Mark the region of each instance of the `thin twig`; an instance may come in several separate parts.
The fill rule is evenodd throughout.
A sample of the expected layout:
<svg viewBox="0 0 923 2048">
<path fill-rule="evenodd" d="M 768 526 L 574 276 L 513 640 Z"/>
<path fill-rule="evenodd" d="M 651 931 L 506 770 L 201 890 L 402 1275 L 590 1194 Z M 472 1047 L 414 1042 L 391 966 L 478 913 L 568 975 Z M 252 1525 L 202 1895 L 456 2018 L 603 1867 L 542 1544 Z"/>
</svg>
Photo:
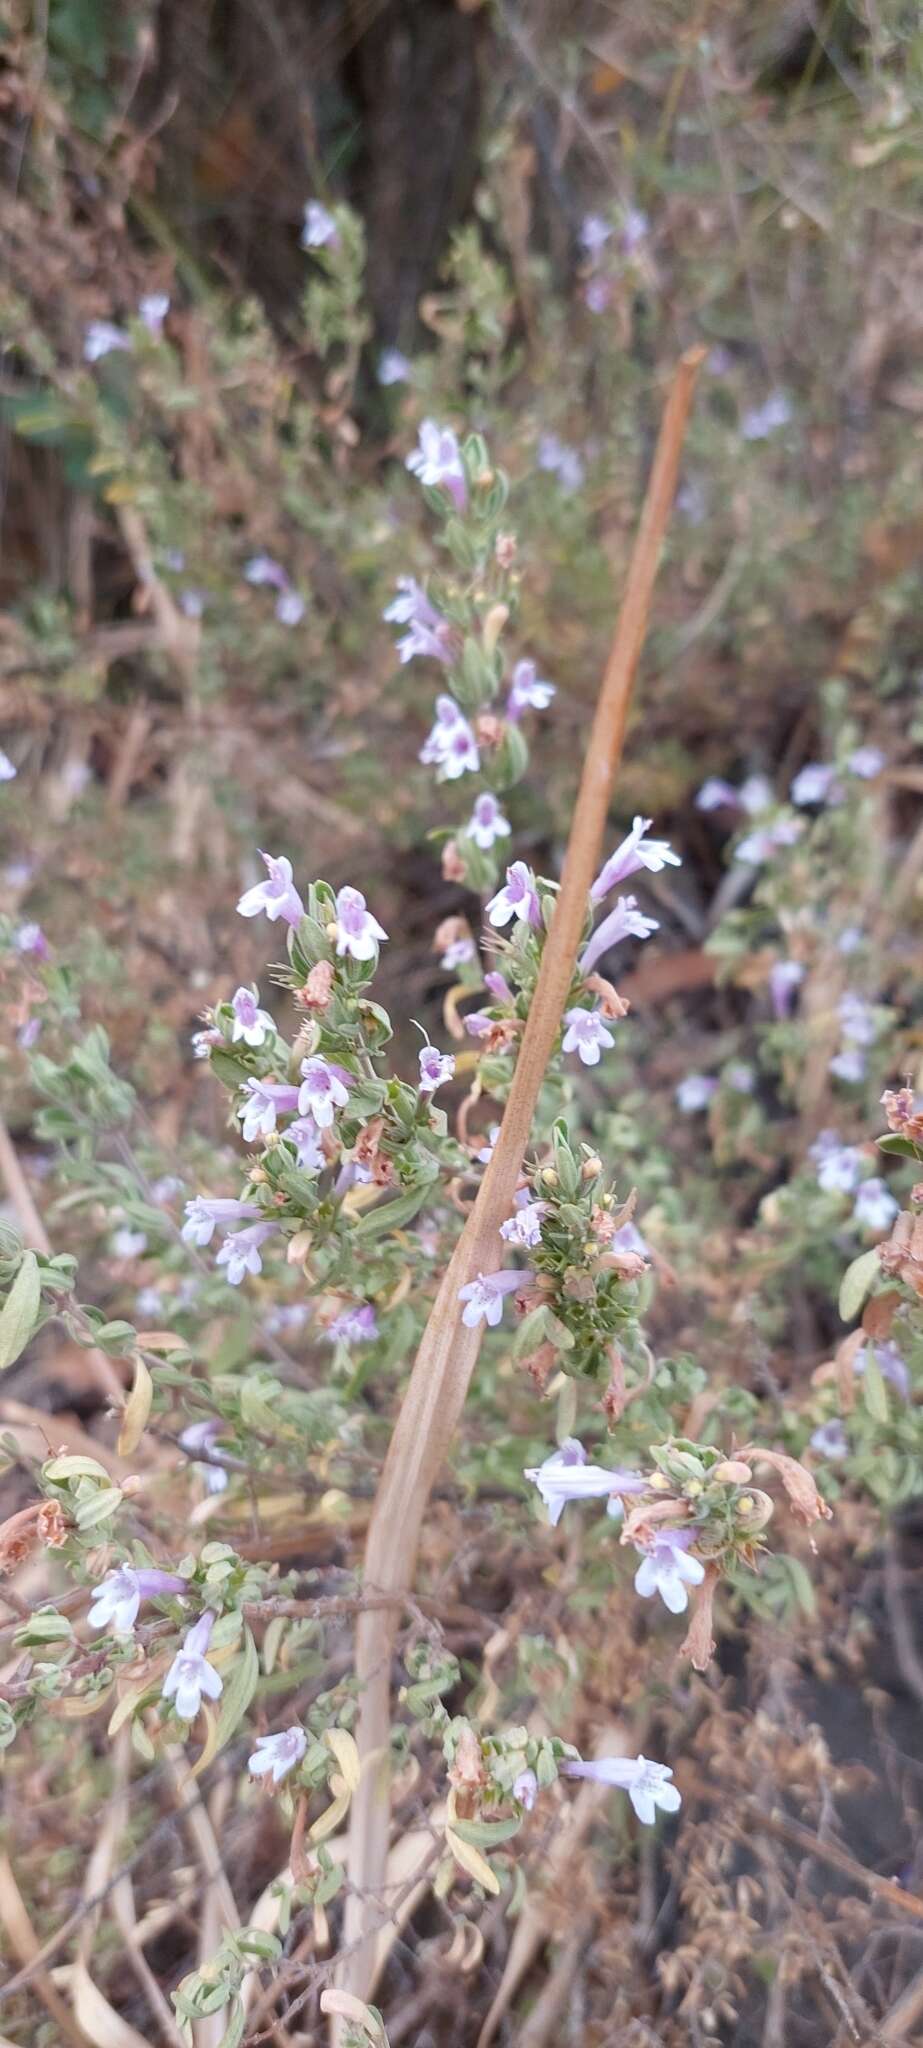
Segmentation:
<svg viewBox="0 0 923 2048">
<path fill-rule="evenodd" d="M 511 1209 L 538 1097 L 572 981 L 590 887 L 596 872 L 660 555 L 673 501 L 684 431 L 704 350 L 695 348 L 680 360 L 668 397 L 618 623 L 591 730 L 564 865 L 562 881 L 498 1139 L 473 1208 L 442 1281 L 422 1339 L 388 1452 L 370 1522 L 363 1581 L 371 1593 L 400 1593 L 412 1585 L 423 1513 L 459 1418 L 479 1351 L 480 1333 L 459 1323 L 458 1290 L 474 1273 L 495 1271 L 501 1245 L 499 1227 Z M 390 1818 L 388 1756 L 390 1729 L 390 1666 L 395 1637 L 394 1613 L 361 1613 L 357 1626 L 356 1667 L 361 1702 L 357 1739 L 364 1770 L 351 1809 L 349 1871 L 352 1890 L 346 1904 L 344 1938 L 354 1953 L 341 1981 L 362 1998 L 372 1968 L 373 1944 L 362 1936 L 385 1870 Z"/>
</svg>

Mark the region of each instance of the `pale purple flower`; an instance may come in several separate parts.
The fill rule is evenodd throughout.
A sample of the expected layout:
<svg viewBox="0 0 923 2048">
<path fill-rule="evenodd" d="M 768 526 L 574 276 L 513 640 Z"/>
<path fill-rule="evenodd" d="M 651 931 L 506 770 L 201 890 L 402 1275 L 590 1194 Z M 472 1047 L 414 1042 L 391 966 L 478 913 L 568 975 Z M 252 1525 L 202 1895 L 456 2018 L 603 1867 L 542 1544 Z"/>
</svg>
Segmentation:
<svg viewBox="0 0 923 2048">
<path fill-rule="evenodd" d="M 153 1286 L 146 1286 L 139 1289 L 135 1297 L 135 1315 L 139 1321 L 148 1324 L 165 1313 L 165 1301 L 161 1290 Z"/>
<path fill-rule="evenodd" d="M 563 490 L 571 493 L 581 488 L 585 478 L 584 463 L 578 450 L 562 442 L 556 434 L 544 432 L 539 439 L 537 451 L 538 468 L 556 475 Z"/>
<path fill-rule="evenodd" d="M 621 238 L 623 247 L 627 253 L 631 253 L 645 240 L 649 230 L 649 222 L 647 216 L 640 209 L 628 207 L 623 218 Z"/>
<path fill-rule="evenodd" d="M 16 1030 L 16 1043 L 19 1048 L 28 1051 L 33 1047 L 42 1033 L 43 1021 L 38 1015 L 32 1015 Z"/>
<path fill-rule="evenodd" d="M 538 1781 L 535 1772 L 530 1768 L 526 1768 L 517 1775 L 512 1788 L 512 1797 L 528 1812 L 532 1811 L 536 1801 L 538 1790 Z"/>
<path fill-rule="evenodd" d="M 336 1111 L 347 1106 L 349 1098 L 349 1077 L 344 1069 L 319 1056 L 304 1059 L 301 1065 L 302 1083 L 298 1095 L 298 1109 L 301 1116 L 311 1115 L 320 1131 L 332 1127 Z"/>
<path fill-rule="evenodd" d="M 245 1142 L 252 1143 L 259 1137 L 270 1137 L 277 1128 L 277 1115 L 294 1112 L 298 1106 L 300 1090 L 288 1084 L 274 1083 L 250 1076 L 243 1084 L 244 1100 L 236 1113 L 242 1125 L 242 1135 Z"/>
<path fill-rule="evenodd" d="M 492 1157 L 495 1146 L 500 1134 L 500 1123 L 494 1123 L 489 1128 L 487 1142 L 477 1151 L 476 1158 L 480 1163 L 487 1165 Z"/>
<path fill-rule="evenodd" d="M 441 1053 L 437 1047 L 426 1044 L 419 1052 L 420 1081 L 419 1086 L 421 1094 L 431 1094 L 454 1077 L 456 1063 L 454 1056 Z"/>
<path fill-rule="evenodd" d="M 753 1092 L 755 1081 L 753 1068 L 747 1062 L 732 1062 L 725 1071 L 724 1078 L 728 1086 L 738 1093 L 748 1094 Z"/>
<path fill-rule="evenodd" d="M 146 1234 L 142 1231 L 132 1229 L 128 1226 L 123 1226 L 114 1233 L 112 1241 L 112 1249 L 116 1257 L 128 1260 L 140 1256 L 146 1250 L 148 1241 Z"/>
<path fill-rule="evenodd" d="M 749 834 L 739 843 L 734 852 L 734 858 L 748 865 L 755 866 L 761 865 L 779 850 L 795 843 L 804 829 L 804 820 L 783 814 L 771 823 Z"/>
<path fill-rule="evenodd" d="M 43 960 L 50 958 L 51 948 L 41 927 L 37 922 L 31 921 L 19 926 L 14 935 L 14 945 L 17 951 L 23 954 L 31 954 Z"/>
<path fill-rule="evenodd" d="M 890 1340 L 876 1344 L 865 1344 L 854 1359 L 854 1373 L 861 1378 L 865 1374 L 869 1361 L 869 1354 L 873 1353 L 882 1377 L 894 1386 L 903 1401 L 909 1400 L 911 1386 L 909 1370 L 896 1344 Z"/>
<path fill-rule="evenodd" d="M 888 1229 L 899 1212 L 899 1204 L 883 1179 L 871 1178 L 862 1183 L 857 1190 L 852 1219 L 863 1229 L 878 1235 Z"/>
<path fill-rule="evenodd" d="M 860 949 L 863 942 L 863 934 L 859 926 L 847 926 L 841 933 L 837 941 L 837 949 L 841 954 L 848 956 Z"/>
<path fill-rule="evenodd" d="M 654 840 L 646 837 L 653 820 L 635 816 L 631 830 L 605 863 L 590 890 L 592 902 L 598 902 L 615 887 L 642 869 L 656 873 L 668 865 L 680 866 L 681 860 L 666 841 Z"/>
<path fill-rule="evenodd" d="M 709 777 L 701 786 L 695 798 L 696 807 L 704 813 L 723 807 L 734 809 L 742 808 L 739 792 L 726 780 L 716 777 Z"/>
<path fill-rule="evenodd" d="M 312 200 L 305 204 L 303 225 L 300 241 L 303 249 L 312 250 L 327 247 L 335 250 L 339 245 L 340 237 L 336 222 L 332 214 L 320 201 Z"/>
<path fill-rule="evenodd" d="M 467 481 L 460 448 L 456 435 L 450 428 L 441 427 L 431 419 L 425 419 L 419 427 L 419 445 L 406 459 L 406 467 L 426 486 L 432 488 L 443 487 L 449 492 L 457 511 L 464 511 L 467 501 Z"/>
<path fill-rule="evenodd" d="M 837 772 L 834 766 L 820 763 L 808 763 L 798 772 L 791 783 L 790 794 L 792 802 L 799 806 L 820 805 L 841 794 L 837 780 Z"/>
<path fill-rule="evenodd" d="M 536 662 L 523 658 L 515 666 L 506 705 L 506 715 L 510 721 L 517 722 L 526 709 L 542 710 L 547 708 L 555 694 L 555 687 L 548 681 L 538 677 Z"/>
<path fill-rule="evenodd" d="M 770 997 L 775 1018 L 780 1021 L 786 1019 L 793 1009 L 795 993 L 803 979 L 805 970 L 802 963 L 792 960 L 774 962 L 768 977 Z"/>
<path fill-rule="evenodd" d="M 16 767 L 4 750 L 0 749 L 0 782 L 7 782 L 15 779 L 18 772 Z"/>
<path fill-rule="evenodd" d="M 564 1016 L 565 1032 L 562 1045 L 563 1053 L 577 1052 L 582 1063 L 587 1066 L 594 1066 L 599 1063 L 602 1049 L 611 1048 L 615 1042 L 613 1034 L 607 1027 L 601 1012 L 576 1006 L 569 1009 Z"/>
<path fill-rule="evenodd" d="M 680 487 L 677 493 L 675 502 L 678 515 L 694 526 L 700 526 L 707 515 L 709 500 L 704 485 L 697 479 L 689 478 Z"/>
<path fill-rule="evenodd" d="M 437 717 L 418 756 L 423 765 L 435 765 L 439 781 L 458 779 L 463 773 L 479 771 L 480 757 L 474 730 L 451 697 L 444 694 L 437 698 Z"/>
<path fill-rule="evenodd" d="M 878 1035 L 879 1027 L 872 1004 L 855 992 L 847 991 L 839 1001 L 838 1013 L 844 1036 L 858 1046 L 872 1044 Z"/>
<path fill-rule="evenodd" d="M 507 868 L 505 885 L 487 902 L 486 913 L 491 924 L 499 929 L 514 920 L 526 921 L 536 928 L 541 928 L 541 913 L 535 877 L 530 868 L 523 861 L 517 861 Z"/>
<path fill-rule="evenodd" d="M 627 1791 L 634 1810 L 640 1822 L 647 1826 L 655 1824 L 657 1808 L 668 1813 L 677 1813 L 681 1804 L 681 1795 L 672 1781 L 672 1769 L 639 1755 L 636 1759 L 606 1758 L 593 1762 L 564 1760 L 558 1768 L 564 1776 L 588 1779 Z"/>
<path fill-rule="evenodd" d="M 581 224 L 579 235 L 580 246 L 589 254 L 594 256 L 598 254 L 612 236 L 613 228 L 601 215 L 592 213 L 585 216 Z"/>
<path fill-rule="evenodd" d="M 538 1468 L 526 1468 L 523 1476 L 536 1486 L 547 1510 L 550 1526 L 556 1526 L 567 1502 L 597 1498 L 608 1498 L 610 1511 L 616 1519 L 622 1512 L 621 1495 L 640 1493 L 646 1485 L 641 1475 L 627 1468 L 607 1468 L 588 1462 L 586 1452 L 579 1440 L 567 1438 Z"/>
<path fill-rule="evenodd" d="M 145 327 L 154 339 L 161 339 L 163 326 L 170 308 L 170 296 L 163 291 L 143 295 L 139 302 L 138 311 L 139 317 Z"/>
<path fill-rule="evenodd" d="M 809 1149 L 808 1157 L 815 1166 L 818 1184 L 825 1192 L 853 1193 L 859 1185 L 863 1160 L 862 1152 L 856 1147 L 843 1145 L 835 1131 L 829 1128 L 822 1131 Z"/>
<path fill-rule="evenodd" d="M 239 987 L 234 994 L 231 1006 L 233 1011 L 232 1042 L 243 1040 L 248 1046 L 258 1047 L 263 1044 L 267 1036 L 275 1032 L 274 1020 L 269 1013 L 259 1007 L 259 991 L 255 985 Z"/>
<path fill-rule="evenodd" d="M 547 1203 L 536 1201 L 523 1201 L 514 1211 L 513 1215 L 500 1226 L 500 1235 L 507 1242 L 521 1249 L 533 1249 L 541 1243 L 541 1222 L 547 1211 Z"/>
<path fill-rule="evenodd" d="M 289 588 L 279 594 L 275 607 L 275 615 L 278 622 L 289 628 L 297 626 L 303 618 L 306 608 L 306 600 L 293 588 Z"/>
<path fill-rule="evenodd" d="M 338 957 L 348 955 L 362 964 L 376 957 L 379 942 L 387 940 L 388 935 L 367 907 L 365 896 L 359 890 L 345 885 L 338 891 L 335 904 L 337 925 L 336 950 Z"/>
<path fill-rule="evenodd" d="M 335 1197 L 339 1198 L 346 1194 L 353 1186 L 371 1184 L 372 1174 L 370 1167 L 352 1156 L 344 1155 L 336 1176 L 333 1191 Z"/>
<path fill-rule="evenodd" d="M 257 1204 L 232 1198 L 208 1198 L 198 1195 L 185 1203 L 185 1220 L 180 1234 L 185 1242 L 202 1248 L 211 1242 L 216 1226 L 258 1218 L 261 1212 Z"/>
<path fill-rule="evenodd" d="M 651 1258 L 650 1247 L 640 1231 L 630 1219 L 614 1233 L 610 1241 L 610 1249 L 615 1252 L 624 1251 L 635 1252 L 647 1260 Z"/>
<path fill-rule="evenodd" d="M 180 1442 L 183 1450 L 211 1450 L 217 1436 L 221 1436 L 221 1422 L 216 1415 L 209 1415 L 205 1421 L 190 1421 L 184 1430 L 180 1430 Z M 196 1479 L 201 1479 L 207 1493 L 224 1493 L 227 1488 L 227 1474 L 222 1464 L 216 1464 L 204 1458 L 194 1458 L 192 1465 Z"/>
<path fill-rule="evenodd" d="M 223 1043 L 222 1033 L 215 1029 L 204 1029 L 196 1032 L 191 1035 L 190 1043 L 193 1049 L 193 1055 L 196 1060 L 203 1060 L 208 1059 L 211 1050 Z"/>
<path fill-rule="evenodd" d="M 588 310 L 596 316 L 605 312 L 611 303 L 614 292 L 613 280 L 603 276 L 594 276 L 586 283 L 583 293 L 584 301 Z"/>
<path fill-rule="evenodd" d="M 844 1426 L 840 1420 L 833 1420 L 816 1427 L 809 1440 L 810 1447 L 822 1457 L 830 1461 L 838 1461 L 848 1456 L 849 1444 Z"/>
<path fill-rule="evenodd" d="M 207 603 L 207 594 L 201 590 L 193 587 L 186 587 L 180 591 L 178 600 L 180 609 L 186 617 L 194 620 L 202 617 Z"/>
<path fill-rule="evenodd" d="M 658 1594 L 671 1613 L 678 1614 L 686 1610 L 688 1603 L 687 1586 L 700 1584 L 705 1577 L 704 1567 L 699 1559 L 687 1553 L 694 1539 L 693 1532 L 685 1530 L 662 1529 L 648 1546 L 636 1546 L 642 1560 L 635 1575 L 635 1589 L 641 1597 L 646 1599 Z"/>
<path fill-rule="evenodd" d="M 281 918 L 291 926 L 296 926 L 304 914 L 304 905 L 294 885 L 292 866 L 287 857 L 272 857 L 261 851 L 260 856 L 267 869 L 267 880 L 257 884 L 244 893 L 237 906 L 238 913 L 248 919 L 264 913 L 271 923 Z"/>
<path fill-rule="evenodd" d="M 302 1330 L 311 1316 L 311 1305 L 306 1302 L 279 1303 L 265 1318 L 265 1327 L 275 1335 Z"/>
<path fill-rule="evenodd" d="M 485 986 L 496 1002 L 512 1005 L 514 1001 L 513 991 L 503 974 L 497 970 L 491 970 L 484 975 Z"/>
<path fill-rule="evenodd" d="M 239 1286 L 248 1274 L 255 1278 L 262 1270 L 261 1247 L 277 1228 L 275 1223 L 267 1221 L 253 1224 L 242 1230 L 226 1237 L 219 1248 L 216 1257 L 216 1265 L 224 1268 L 228 1282 L 231 1286 Z"/>
<path fill-rule="evenodd" d="M 85 362 L 92 364 L 117 351 L 130 352 L 132 347 L 131 339 L 125 332 L 113 323 L 105 320 L 94 320 L 88 324 L 84 334 L 83 355 Z"/>
<path fill-rule="evenodd" d="M 746 778 L 739 791 L 741 806 L 749 816 L 757 816 L 771 806 L 774 800 L 773 788 L 767 777 L 761 774 L 754 774 Z"/>
<path fill-rule="evenodd" d="M 214 1441 L 220 1433 L 222 1425 L 218 1417 L 207 1417 L 186 1425 L 180 1434 L 178 1440 L 181 1446 L 188 1451 L 198 1451 L 211 1447 Z"/>
<path fill-rule="evenodd" d="M 863 1080 L 867 1072 L 867 1060 L 865 1055 L 857 1046 L 847 1046 L 829 1060 L 829 1070 L 835 1077 L 846 1083 L 855 1085 Z"/>
<path fill-rule="evenodd" d="M 455 636 L 449 623 L 431 602 L 423 588 L 411 577 L 398 578 L 397 595 L 382 615 L 387 622 L 408 626 L 409 631 L 396 644 L 402 666 L 417 655 L 436 659 L 445 664 L 451 660 L 455 645 Z M 455 711 L 454 701 L 448 699 Z"/>
<path fill-rule="evenodd" d="M 846 764 L 850 772 L 861 779 L 874 779 L 881 771 L 885 764 L 885 756 L 878 748 L 871 746 L 862 746 L 849 754 Z"/>
<path fill-rule="evenodd" d="M 471 817 L 464 829 L 467 836 L 471 838 L 481 850 L 490 850 L 498 838 L 509 836 L 511 827 L 501 810 L 497 799 L 492 792 L 484 792 L 476 800 Z"/>
<path fill-rule="evenodd" d="M 411 373 L 411 365 L 407 357 L 396 347 L 389 347 L 380 352 L 377 368 L 377 381 L 383 388 L 408 381 Z"/>
<path fill-rule="evenodd" d="M 441 957 L 440 964 L 444 970 L 451 971 L 472 962 L 476 957 L 476 950 L 473 937 L 461 937 L 452 942 Z"/>
<path fill-rule="evenodd" d="M 87 1617 L 90 1628 L 112 1627 L 116 1634 L 132 1634 L 142 1601 L 168 1594 L 188 1591 L 188 1582 L 178 1575 L 153 1568 L 136 1568 L 123 1564 L 107 1574 L 94 1591 Z"/>
<path fill-rule="evenodd" d="M 680 1110 L 687 1114 L 694 1114 L 705 1109 L 718 1087 L 716 1078 L 694 1073 L 685 1076 L 675 1089 L 675 1099 Z"/>
<path fill-rule="evenodd" d="M 782 391 L 772 392 L 760 407 L 748 409 L 742 416 L 740 426 L 741 437 L 748 441 L 763 440 L 787 424 L 792 419 L 792 404 Z"/>
<path fill-rule="evenodd" d="M 248 1769 L 254 1777 L 271 1774 L 273 1784 L 278 1784 L 303 1758 L 307 1745 L 307 1738 L 303 1729 L 296 1724 L 278 1733 L 257 1738 L 255 1750 L 248 1759 Z"/>
<path fill-rule="evenodd" d="M 636 897 L 618 897 L 615 907 L 601 922 L 592 935 L 580 959 L 581 972 L 588 975 L 607 951 L 627 937 L 646 939 L 659 927 L 658 923 L 638 910 Z"/>
<path fill-rule="evenodd" d="M 221 1676 L 207 1661 L 206 1655 L 215 1619 L 212 1610 L 206 1610 L 195 1625 L 187 1632 L 180 1651 L 176 1654 L 164 1681 L 162 1696 L 166 1699 L 173 1699 L 178 1717 L 187 1722 L 194 1720 L 199 1711 L 203 1695 L 213 1700 L 221 1695 L 223 1688 Z"/>
<path fill-rule="evenodd" d="M 378 1335 L 378 1324 L 374 1309 L 371 1304 L 366 1303 L 344 1310 L 329 1324 L 326 1334 L 331 1342 L 350 1345 L 374 1341 Z"/>
<path fill-rule="evenodd" d="M 256 587 L 268 585 L 280 591 L 289 589 L 289 579 L 283 567 L 270 556 L 263 552 L 247 560 L 244 570 L 244 575 L 247 582 Z"/>
<path fill-rule="evenodd" d="M 465 1031 L 474 1038 L 486 1037 L 493 1027 L 494 1020 L 486 1010 L 477 1010 L 468 1013 L 463 1020 Z"/>
<path fill-rule="evenodd" d="M 458 1299 L 465 1304 L 461 1319 L 467 1327 L 474 1328 L 483 1318 L 489 1326 L 494 1327 L 502 1320 L 504 1296 L 525 1284 L 526 1275 L 519 1271 L 505 1269 L 486 1275 L 482 1273 L 459 1290 Z"/>
<path fill-rule="evenodd" d="M 327 1163 L 321 1141 L 320 1132 L 314 1117 L 309 1114 L 293 1120 L 286 1128 L 285 1137 L 295 1142 L 297 1163 L 301 1170 L 309 1173 L 322 1171 Z"/>
</svg>

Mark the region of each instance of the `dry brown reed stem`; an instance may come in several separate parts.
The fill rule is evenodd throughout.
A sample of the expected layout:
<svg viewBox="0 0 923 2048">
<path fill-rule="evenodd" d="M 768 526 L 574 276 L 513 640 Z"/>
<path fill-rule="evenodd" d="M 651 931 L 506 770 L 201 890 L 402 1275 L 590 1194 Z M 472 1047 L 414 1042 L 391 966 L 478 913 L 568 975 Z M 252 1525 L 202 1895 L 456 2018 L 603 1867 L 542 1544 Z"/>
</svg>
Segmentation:
<svg viewBox="0 0 923 2048">
<path fill-rule="evenodd" d="M 459 1320 L 458 1289 L 479 1271 L 490 1274 L 499 1264 L 499 1228 L 510 1212 L 541 1084 L 558 1033 L 584 923 L 589 888 L 595 877 L 662 545 L 673 502 L 682 443 L 703 350 L 696 347 L 679 360 L 669 393 L 627 579 L 623 602 L 590 733 L 556 906 L 499 1136 L 473 1208 L 442 1281 L 419 1348 L 388 1451 L 369 1526 L 363 1580 L 368 1593 L 403 1593 L 413 1582 L 423 1513 L 460 1415 L 479 1350 L 480 1329 L 467 1329 Z M 351 1815 L 344 1944 L 353 1951 L 343 1965 L 341 1982 L 364 1998 L 374 1951 L 367 1929 L 380 1912 L 390 1821 L 388 1761 L 391 1663 L 397 1624 L 396 1611 L 386 1608 L 362 1612 L 357 1624 L 356 1665 L 361 1701 L 357 1737 L 363 1768 Z"/>
</svg>

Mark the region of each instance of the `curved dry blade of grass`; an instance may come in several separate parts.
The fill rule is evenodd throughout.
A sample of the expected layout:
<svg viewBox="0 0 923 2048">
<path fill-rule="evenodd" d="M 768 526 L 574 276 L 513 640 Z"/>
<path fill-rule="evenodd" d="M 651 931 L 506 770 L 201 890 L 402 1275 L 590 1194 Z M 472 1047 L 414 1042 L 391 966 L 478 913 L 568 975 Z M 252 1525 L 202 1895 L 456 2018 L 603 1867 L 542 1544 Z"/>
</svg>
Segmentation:
<svg viewBox="0 0 923 2048">
<path fill-rule="evenodd" d="M 617 627 L 588 743 L 557 902 L 498 1140 L 470 1216 L 444 1276 L 423 1335 L 387 1455 L 369 1527 L 363 1574 L 367 1590 L 401 1594 L 412 1585 L 423 1513 L 462 1410 L 480 1344 L 480 1331 L 461 1324 L 458 1291 L 478 1270 L 489 1274 L 499 1265 L 500 1225 L 510 1212 L 542 1080 L 558 1034 L 584 922 L 588 892 L 597 871 L 610 798 L 623 743 L 634 677 L 646 630 L 650 601 L 674 494 L 685 427 L 704 350 L 694 348 L 678 364 L 668 396 Z M 342 1983 L 365 1998 L 375 1946 L 365 1931 L 380 1914 L 389 1832 L 390 1669 L 399 1611 L 378 1608 L 359 1615 L 355 1660 L 361 1701 L 357 1738 L 364 1769 L 351 1812 L 349 1878 Z"/>
</svg>

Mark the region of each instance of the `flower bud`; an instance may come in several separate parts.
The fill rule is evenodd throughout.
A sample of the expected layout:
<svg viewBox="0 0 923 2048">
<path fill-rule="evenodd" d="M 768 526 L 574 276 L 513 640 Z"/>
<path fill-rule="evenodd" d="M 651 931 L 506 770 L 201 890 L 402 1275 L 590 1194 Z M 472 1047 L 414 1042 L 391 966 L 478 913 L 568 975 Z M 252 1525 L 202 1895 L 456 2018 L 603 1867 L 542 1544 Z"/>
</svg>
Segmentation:
<svg viewBox="0 0 923 2048">
<path fill-rule="evenodd" d="M 491 607 L 485 618 L 483 625 L 483 644 L 486 651 L 491 654 L 494 652 L 501 633 L 509 617 L 509 609 L 505 604 L 497 603 Z"/>
<path fill-rule="evenodd" d="M 752 1489 L 739 1497 L 735 1505 L 735 1514 L 742 1528 L 748 1535 L 755 1534 L 767 1526 L 774 1513 L 774 1503 L 769 1495 L 759 1489 Z"/>
<path fill-rule="evenodd" d="M 586 1181 L 595 1178 L 602 1170 L 602 1161 L 598 1156 L 594 1155 L 585 1160 L 582 1169 L 582 1176 Z"/>
<path fill-rule="evenodd" d="M 747 1484 L 752 1477 L 752 1471 L 749 1465 L 738 1459 L 726 1459 L 714 1466 L 709 1473 L 709 1479 L 726 1484 Z"/>
</svg>

